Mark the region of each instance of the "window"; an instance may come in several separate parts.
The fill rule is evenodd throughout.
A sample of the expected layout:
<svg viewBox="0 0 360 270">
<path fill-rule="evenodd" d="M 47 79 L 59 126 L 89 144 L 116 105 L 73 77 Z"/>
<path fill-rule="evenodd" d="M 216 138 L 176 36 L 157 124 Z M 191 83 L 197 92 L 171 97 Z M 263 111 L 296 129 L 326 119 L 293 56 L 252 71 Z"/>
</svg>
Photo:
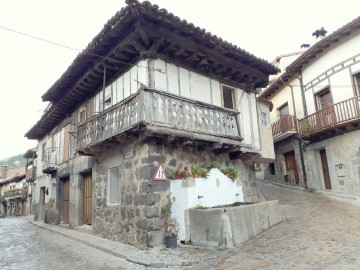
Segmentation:
<svg viewBox="0 0 360 270">
<path fill-rule="evenodd" d="M 266 112 L 261 112 L 261 123 L 263 126 L 267 126 L 267 127 L 269 126 L 268 115 Z"/>
<path fill-rule="evenodd" d="M 360 72 L 356 74 L 355 73 L 354 77 L 355 91 L 356 89 L 355 94 L 356 95 L 360 95 Z"/>
<path fill-rule="evenodd" d="M 329 88 L 325 88 L 325 89 L 316 94 L 315 96 L 317 108 L 317 110 L 321 110 L 330 106 L 333 104 L 331 93 Z"/>
<path fill-rule="evenodd" d="M 42 144 L 42 157 L 41 158 L 43 162 L 45 160 L 46 148 L 46 142 Z"/>
<path fill-rule="evenodd" d="M 234 109 L 235 109 L 235 89 L 231 87 L 224 85 L 222 85 L 222 95 L 223 105 L 225 108 Z"/>
<path fill-rule="evenodd" d="M 121 190 L 120 175 L 119 166 L 117 166 L 109 169 L 108 186 L 108 202 L 111 203 L 120 203 L 121 201 Z"/>
<path fill-rule="evenodd" d="M 279 119 L 285 116 L 288 116 L 289 114 L 289 108 L 288 103 L 286 103 L 277 109 L 278 113 Z"/>
</svg>

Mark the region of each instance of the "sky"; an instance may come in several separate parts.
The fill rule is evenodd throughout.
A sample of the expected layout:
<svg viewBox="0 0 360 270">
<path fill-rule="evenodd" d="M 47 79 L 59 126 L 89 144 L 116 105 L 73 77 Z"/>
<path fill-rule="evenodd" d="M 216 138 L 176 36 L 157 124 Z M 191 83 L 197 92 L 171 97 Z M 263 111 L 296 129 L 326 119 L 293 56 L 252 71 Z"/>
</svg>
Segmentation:
<svg viewBox="0 0 360 270">
<path fill-rule="evenodd" d="M 47 103 L 42 102 L 41 97 L 65 71 L 73 60 L 100 31 L 106 22 L 119 10 L 126 5 L 124 0 L 14 0 L 8 1 L 0 0 L 0 155 L 0 159 L 23 153 L 37 144 L 37 140 L 28 140 L 23 136 L 39 120 Z M 212 33 L 260 58 L 270 62 L 278 55 L 299 51 L 302 43 L 314 44 L 316 40 L 311 34 L 317 29 L 324 27 L 329 34 L 360 15 L 360 0 L 327 1 L 319 0 L 294 1 L 290 0 L 254 0 L 248 1 L 236 0 L 153 0 L 151 2 L 181 18 Z M 54 43 L 65 45 L 71 49 L 53 44 Z M 25 36 L 18 33 L 20 32 L 30 36 Z M 46 39 L 52 43 L 41 41 Z"/>
</svg>

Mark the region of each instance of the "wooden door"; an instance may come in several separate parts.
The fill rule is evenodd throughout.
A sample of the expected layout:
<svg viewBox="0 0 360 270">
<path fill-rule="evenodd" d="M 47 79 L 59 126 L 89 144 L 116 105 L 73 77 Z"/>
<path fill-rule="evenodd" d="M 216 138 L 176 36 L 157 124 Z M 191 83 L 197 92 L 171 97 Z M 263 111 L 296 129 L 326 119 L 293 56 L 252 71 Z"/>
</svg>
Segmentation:
<svg viewBox="0 0 360 270">
<path fill-rule="evenodd" d="M 40 197 L 39 214 L 39 220 L 44 221 L 45 211 L 45 187 L 41 187 L 40 190 Z"/>
<path fill-rule="evenodd" d="M 70 206 L 69 193 L 69 182 L 70 182 L 68 178 L 63 181 L 63 223 L 65 224 L 69 224 L 69 210 Z"/>
<path fill-rule="evenodd" d="M 297 167 L 296 162 L 294 150 L 290 152 L 284 154 L 286 167 L 287 170 L 292 170 L 294 172 L 295 184 L 298 185 L 299 185 L 299 179 Z"/>
<path fill-rule="evenodd" d="M 327 160 L 326 150 L 325 149 L 321 149 L 323 150 L 320 150 L 320 154 L 321 160 L 322 168 L 324 179 L 325 185 L 325 189 L 331 189 L 331 183 L 330 178 L 328 165 Z"/>
<path fill-rule="evenodd" d="M 83 219 L 83 223 L 86 224 L 91 225 L 92 221 L 92 177 L 91 173 L 87 173 L 89 174 L 84 175 L 84 206 Z"/>
</svg>

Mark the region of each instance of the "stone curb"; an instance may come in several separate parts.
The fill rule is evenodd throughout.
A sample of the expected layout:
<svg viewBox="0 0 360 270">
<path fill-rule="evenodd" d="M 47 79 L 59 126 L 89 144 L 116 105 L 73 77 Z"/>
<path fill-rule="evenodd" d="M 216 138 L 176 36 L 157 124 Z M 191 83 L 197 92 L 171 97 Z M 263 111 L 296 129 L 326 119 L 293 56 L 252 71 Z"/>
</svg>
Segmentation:
<svg viewBox="0 0 360 270">
<path fill-rule="evenodd" d="M 97 249 L 112 255 L 126 260 L 129 262 L 147 267 L 158 268 L 165 268 L 186 266 L 190 266 L 202 263 L 203 262 L 219 258 L 228 254 L 233 250 L 231 249 L 226 249 L 222 251 L 217 255 L 211 254 L 207 256 L 200 259 L 188 257 L 187 259 L 183 259 L 180 257 L 178 255 L 176 260 L 173 259 L 174 256 L 170 256 L 165 262 L 156 260 L 152 261 L 135 257 L 130 255 L 131 249 L 137 249 L 132 246 L 127 252 L 119 250 L 120 249 L 114 250 L 99 243 L 95 244 L 80 237 L 77 237 L 84 233 L 86 237 L 86 233 L 81 232 L 73 230 L 70 230 L 78 235 L 74 236 L 65 232 L 70 229 L 63 228 L 53 225 L 44 224 L 34 221 L 28 216 L 28 222 L 32 224 L 41 228 L 68 238 L 89 246 Z M 113 241 L 103 238 L 98 238 L 104 241 Z M 144 254 L 144 258 L 148 256 Z M 195 249 L 196 248 L 188 247 L 189 248 Z M 64 232 L 60 231 L 64 229 Z M 139 248 L 138 251 L 142 251 Z M 206 250 L 206 248 L 203 249 Z"/>
</svg>

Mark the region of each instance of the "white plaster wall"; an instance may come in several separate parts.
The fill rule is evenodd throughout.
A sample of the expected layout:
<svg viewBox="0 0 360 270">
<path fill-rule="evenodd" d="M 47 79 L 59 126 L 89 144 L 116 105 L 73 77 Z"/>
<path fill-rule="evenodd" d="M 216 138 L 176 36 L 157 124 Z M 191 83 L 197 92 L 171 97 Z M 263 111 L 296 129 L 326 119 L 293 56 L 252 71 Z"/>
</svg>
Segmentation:
<svg viewBox="0 0 360 270">
<path fill-rule="evenodd" d="M 111 83 L 106 86 L 105 91 L 105 97 L 111 96 L 112 97 L 110 106 L 115 104 L 119 102 L 138 91 L 140 87 L 140 84 L 149 85 L 148 76 L 148 61 L 144 60 L 138 62 L 138 63 Z M 103 97 L 103 93 L 102 89 L 94 96 L 95 104 L 95 112 L 99 112 L 103 109 L 101 104 Z"/>
<path fill-rule="evenodd" d="M 211 169 L 207 178 L 201 178 L 177 180 L 171 180 L 171 197 L 176 197 L 172 207 L 172 216 L 177 218 L 180 225 L 179 236 L 179 240 L 185 240 L 187 236 L 187 232 L 186 228 L 188 223 L 187 214 L 187 209 L 195 207 L 196 205 L 200 205 L 204 207 L 209 207 L 232 204 L 236 202 L 242 202 L 244 201 L 243 197 L 242 186 L 238 185 L 237 181 L 233 181 L 220 172 L 218 169 Z M 195 185 L 187 188 L 186 181 L 195 181 Z M 202 198 L 198 198 L 198 196 L 203 196 Z"/>
<path fill-rule="evenodd" d="M 274 145 L 273 142 L 272 130 L 270 121 L 269 106 L 270 105 L 260 102 L 258 102 L 258 117 L 259 121 L 258 121 L 260 129 L 260 133 L 261 153 L 261 160 L 267 160 L 271 161 L 275 159 Z M 261 112 L 266 113 L 268 117 L 268 125 L 263 125 L 261 119 Z"/>
<path fill-rule="evenodd" d="M 324 72 L 329 68 L 340 63 L 341 62 L 358 54 L 359 54 L 360 35 L 356 36 L 351 35 L 348 37 L 343 39 L 336 45 L 331 47 L 331 50 L 330 50 L 320 57 L 311 62 L 310 61 L 310 65 L 304 67 L 302 71 L 303 81 L 304 85 L 305 85 L 312 80 L 317 76 Z M 355 32 L 358 33 L 358 31 Z"/>
<path fill-rule="evenodd" d="M 244 92 L 243 92 L 238 95 L 237 96 L 239 107 L 239 111 L 241 112 L 240 119 L 240 123 L 243 139 L 243 143 L 251 145 L 253 144 L 253 128 L 252 124 L 253 122 L 251 118 L 250 109 L 250 98 L 248 93 Z"/>
<path fill-rule="evenodd" d="M 352 79 L 349 73 L 349 72 L 348 68 L 337 73 L 333 74 L 330 78 L 331 91 L 333 99 L 333 102 L 336 103 L 340 102 L 354 96 L 353 91 L 352 83 Z"/>
<path fill-rule="evenodd" d="M 305 92 L 305 96 L 307 111 L 308 115 L 312 114 L 316 112 L 316 109 L 314 99 L 314 95 L 312 90 L 309 90 Z"/>
</svg>

